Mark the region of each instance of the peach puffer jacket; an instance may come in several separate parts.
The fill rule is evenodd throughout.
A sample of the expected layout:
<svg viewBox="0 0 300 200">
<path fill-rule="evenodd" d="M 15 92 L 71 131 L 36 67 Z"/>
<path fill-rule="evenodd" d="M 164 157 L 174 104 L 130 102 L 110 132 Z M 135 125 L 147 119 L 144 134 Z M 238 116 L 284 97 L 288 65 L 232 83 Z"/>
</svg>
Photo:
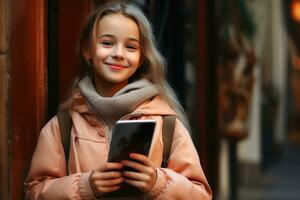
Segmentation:
<svg viewBox="0 0 300 200">
<path fill-rule="evenodd" d="M 97 168 L 105 163 L 108 155 L 109 144 L 111 132 L 99 117 L 89 110 L 84 98 L 78 94 L 71 106 L 70 112 L 73 122 L 73 126 L 71 134 L 70 154 L 68 168 L 70 176 L 66 174 L 66 161 L 60 135 L 58 121 L 57 117 L 52 118 L 41 131 L 36 149 L 33 156 L 30 170 L 25 183 L 26 199 L 60 200 L 65 199 L 94 199 L 88 180 L 91 170 Z M 169 114 L 174 114 L 174 111 L 158 96 L 145 102 L 136 108 L 134 112 L 122 117 L 125 119 L 154 119 L 157 123 L 152 144 L 149 155 L 150 158 L 157 167 L 157 181 L 150 192 L 136 199 L 160 199 L 171 200 L 175 199 L 196 200 L 204 200 L 211 199 L 211 190 L 201 167 L 198 155 L 195 149 L 188 131 L 178 119 L 176 121 L 171 151 L 168 166 L 167 168 L 161 168 L 163 147 L 161 131 L 162 129 L 162 115 Z"/>
</svg>

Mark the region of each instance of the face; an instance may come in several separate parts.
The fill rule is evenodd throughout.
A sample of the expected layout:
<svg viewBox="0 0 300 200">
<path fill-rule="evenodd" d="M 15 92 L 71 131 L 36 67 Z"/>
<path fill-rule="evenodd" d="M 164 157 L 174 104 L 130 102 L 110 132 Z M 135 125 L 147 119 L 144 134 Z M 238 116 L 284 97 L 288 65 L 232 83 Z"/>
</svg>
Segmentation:
<svg viewBox="0 0 300 200">
<path fill-rule="evenodd" d="M 135 72 L 140 65 L 141 54 L 140 45 L 140 34 L 138 25 L 131 19 L 120 14 L 108 14 L 102 18 L 96 27 L 96 43 L 93 52 L 86 54 L 86 58 L 92 60 L 93 66 L 93 71 L 96 87 L 97 88 L 109 85 L 113 85 L 113 87 L 119 87 L 121 88 L 128 84 L 128 80 Z"/>
</svg>

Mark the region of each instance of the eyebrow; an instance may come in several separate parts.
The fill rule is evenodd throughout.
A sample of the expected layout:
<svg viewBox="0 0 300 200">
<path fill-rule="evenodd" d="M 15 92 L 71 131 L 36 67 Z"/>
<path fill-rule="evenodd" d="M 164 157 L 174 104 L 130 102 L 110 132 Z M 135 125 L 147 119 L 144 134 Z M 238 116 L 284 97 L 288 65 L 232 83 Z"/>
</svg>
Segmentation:
<svg viewBox="0 0 300 200">
<path fill-rule="evenodd" d="M 111 34 L 100 34 L 102 35 L 98 35 L 97 38 L 108 37 L 116 38 L 115 37 L 115 36 Z M 133 37 L 129 37 L 130 42 L 131 41 L 135 41 L 139 43 L 140 43 L 140 40 L 137 39 Z"/>
</svg>

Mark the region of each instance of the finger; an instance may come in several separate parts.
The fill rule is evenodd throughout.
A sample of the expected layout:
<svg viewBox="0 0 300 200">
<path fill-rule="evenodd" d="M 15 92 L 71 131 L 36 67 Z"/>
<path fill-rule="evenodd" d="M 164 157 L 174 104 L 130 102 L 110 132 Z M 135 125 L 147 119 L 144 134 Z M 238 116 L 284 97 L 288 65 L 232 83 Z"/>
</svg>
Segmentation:
<svg viewBox="0 0 300 200">
<path fill-rule="evenodd" d="M 146 182 L 150 180 L 150 176 L 146 174 L 142 173 L 140 173 L 129 171 L 124 171 L 122 174 L 126 179 L 130 179 L 139 181 L 143 181 Z"/>
<path fill-rule="evenodd" d="M 143 164 L 147 166 L 152 166 L 153 164 L 147 156 L 140 154 L 134 153 L 130 153 L 129 156 L 130 158 Z"/>
<path fill-rule="evenodd" d="M 96 169 L 96 171 L 101 172 L 110 171 L 123 169 L 121 168 L 123 167 L 121 163 L 105 163 L 105 164 Z"/>
<path fill-rule="evenodd" d="M 108 180 L 103 181 L 103 180 L 97 182 L 96 185 L 99 187 L 110 187 L 120 185 L 124 180 L 124 178 L 122 177 L 120 178 L 119 178 Z"/>
<path fill-rule="evenodd" d="M 122 181 L 121 182 L 125 181 L 123 177 L 122 180 L 114 180 L 107 182 L 109 183 L 104 183 L 106 182 L 102 180 L 98 180 L 94 182 L 89 181 L 92 191 L 95 196 L 101 196 L 105 193 L 115 191 L 121 188 L 123 186 L 118 182 Z"/>
<path fill-rule="evenodd" d="M 146 166 L 140 163 L 133 161 L 127 160 L 123 160 L 122 162 L 123 166 L 131 168 L 139 172 L 144 173 L 150 173 L 150 172 L 147 168 L 149 167 L 147 166 Z"/>
<path fill-rule="evenodd" d="M 122 177 L 122 173 L 120 172 L 112 171 L 108 171 L 110 172 L 103 172 L 96 174 L 97 178 L 103 180 L 114 179 Z"/>
<path fill-rule="evenodd" d="M 148 188 L 146 183 L 144 182 L 139 181 L 130 179 L 125 179 L 124 182 L 126 182 L 126 183 L 135 187 L 139 189 L 143 192 L 147 192 Z"/>
<path fill-rule="evenodd" d="M 122 173 L 120 172 L 113 172 L 115 171 L 109 172 L 101 172 L 93 171 L 90 176 L 89 178 L 89 182 L 91 183 L 95 183 L 102 180 L 107 180 L 114 179 L 122 177 Z"/>
<path fill-rule="evenodd" d="M 123 185 L 115 185 L 117 186 L 105 187 L 99 187 L 98 190 L 101 191 L 101 195 L 102 194 L 115 191 L 120 189 L 122 186 Z"/>
</svg>

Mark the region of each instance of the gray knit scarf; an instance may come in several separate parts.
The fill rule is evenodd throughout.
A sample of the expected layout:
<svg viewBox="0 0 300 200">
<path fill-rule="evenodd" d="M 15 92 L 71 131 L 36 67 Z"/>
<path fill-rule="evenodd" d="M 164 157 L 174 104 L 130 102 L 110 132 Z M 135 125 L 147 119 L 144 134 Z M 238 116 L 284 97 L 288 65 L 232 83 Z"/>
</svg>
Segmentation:
<svg viewBox="0 0 300 200">
<path fill-rule="evenodd" d="M 119 91 L 111 97 L 103 97 L 98 94 L 94 86 L 90 77 L 86 75 L 79 83 L 79 88 L 84 96 L 87 100 L 91 106 L 94 111 L 106 122 L 108 126 L 111 126 L 119 119 L 127 114 L 132 112 L 139 105 L 145 101 L 153 97 L 158 94 L 158 90 L 155 85 L 150 82 L 146 79 L 141 79 L 131 83 L 126 86 Z"/>
</svg>

